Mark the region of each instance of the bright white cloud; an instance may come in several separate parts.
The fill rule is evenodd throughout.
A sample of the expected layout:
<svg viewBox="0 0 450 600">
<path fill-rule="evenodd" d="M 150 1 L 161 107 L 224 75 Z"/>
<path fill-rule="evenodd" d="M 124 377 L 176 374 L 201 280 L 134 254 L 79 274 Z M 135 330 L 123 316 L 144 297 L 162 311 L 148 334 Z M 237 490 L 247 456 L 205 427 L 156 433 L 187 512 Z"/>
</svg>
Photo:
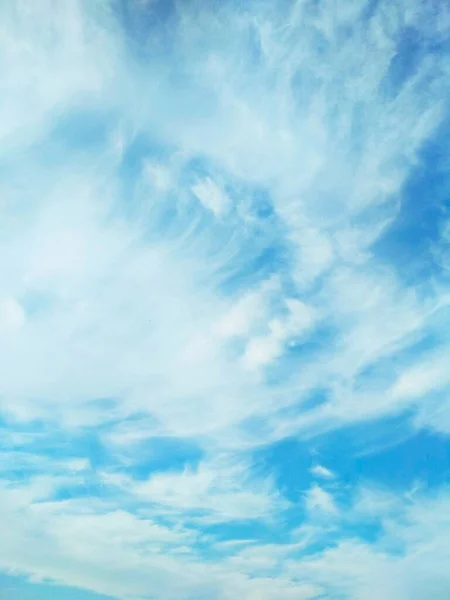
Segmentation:
<svg viewBox="0 0 450 600">
<path fill-rule="evenodd" d="M 335 476 L 332 471 L 322 465 L 319 464 L 315 465 L 311 468 L 311 473 L 315 476 L 319 478 L 328 479 L 333 479 Z"/>
</svg>

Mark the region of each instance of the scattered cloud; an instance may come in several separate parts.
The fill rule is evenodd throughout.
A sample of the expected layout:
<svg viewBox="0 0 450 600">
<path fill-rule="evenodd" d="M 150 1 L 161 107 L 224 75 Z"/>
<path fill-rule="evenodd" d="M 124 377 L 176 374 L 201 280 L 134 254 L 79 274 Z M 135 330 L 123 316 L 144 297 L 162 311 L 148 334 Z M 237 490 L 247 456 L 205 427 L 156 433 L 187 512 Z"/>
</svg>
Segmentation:
<svg viewBox="0 0 450 600">
<path fill-rule="evenodd" d="M 311 473 L 315 476 L 319 478 L 326 479 L 333 479 L 335 476 L 332 471 L 325 467 L 319 464 L 315 465 L 311 468 Z"/>
<path fill-rule="evenodd" d="M 309 512 L 313 514 L 318 513 L 318 514 L 331 515 L 336 514 L 338 510 L 331 494 L 319 486 L 315 485 L 306 493 L 306 505 Z"/>
<path fill-rule="evenodd" d="M 227 0 L 214 7 L 197 2 L 79 0 L 25 0 L 0 6 L 1 88 L 0 210 L 3 227 L 0 239 L 0 523 L 4 538 L 0 570 L 50 585 L 56 583 L 125 600 L 300 599 L 443 599 L 448 596 L 449 500 L 443 459 L 423 466 L 420 456 L 439 450 L 447 457 L 450 426 L 448 303 L 448 119 L 450 18 L 445 5 L 403 0 L 372 2 L 237 3 Z M 412 484 L 386 482 L 384 472 L 395 469 L 394 448 L 406 438 L 420 441 L 421 454 L 410 452 L 418 479 Z M 365 444 L 378 436 L 381 441 L 370 459 L 351 445 L 357 431 Z"/>
</svg>

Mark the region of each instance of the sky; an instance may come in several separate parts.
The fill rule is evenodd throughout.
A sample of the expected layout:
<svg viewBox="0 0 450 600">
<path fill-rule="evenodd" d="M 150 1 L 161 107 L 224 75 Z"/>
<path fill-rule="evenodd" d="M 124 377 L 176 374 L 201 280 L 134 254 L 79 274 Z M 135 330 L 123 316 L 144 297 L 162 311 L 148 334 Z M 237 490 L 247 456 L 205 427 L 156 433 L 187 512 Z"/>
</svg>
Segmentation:
<svg viewBox="0 0 450 600">
<path fill-rule="evenodd" d="M 0 597 L 4 600 L 447 600 L 450 596 L 450 152 L 450 7 L 439 0 L 63 0 L 0 2 Z"/>
</svg>

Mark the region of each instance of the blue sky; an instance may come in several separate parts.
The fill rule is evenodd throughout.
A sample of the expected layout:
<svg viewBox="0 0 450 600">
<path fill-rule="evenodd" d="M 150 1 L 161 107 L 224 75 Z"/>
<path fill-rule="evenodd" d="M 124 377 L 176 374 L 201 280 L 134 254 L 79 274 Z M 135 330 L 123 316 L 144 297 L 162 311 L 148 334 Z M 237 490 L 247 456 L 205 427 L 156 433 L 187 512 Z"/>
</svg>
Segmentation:
<svg viewBox="0 0 450 600">
<path fill-rule="evenodd" d="M 235 600 L 447 600 L 450 596 L 450 259 L 449 172 L 450 12 L 445 2 L 400 0 L 288 1 L 24 0 L 0 5 L 0 207 L 3 224 L 0 248 L 0 596 L 6 600 L 48 600 Z"/>
</svg>

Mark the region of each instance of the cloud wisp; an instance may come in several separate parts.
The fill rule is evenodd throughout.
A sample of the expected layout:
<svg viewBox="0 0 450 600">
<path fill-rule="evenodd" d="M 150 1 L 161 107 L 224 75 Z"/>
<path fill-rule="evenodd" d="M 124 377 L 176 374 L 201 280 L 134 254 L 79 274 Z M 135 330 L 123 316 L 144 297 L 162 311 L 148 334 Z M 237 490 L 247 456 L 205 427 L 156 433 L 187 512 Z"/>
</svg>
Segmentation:
<svg viewBox="0 0 450 600">
<path fill-rule="evenodd" d="M 0 268 L 0 516 L 3 534 L 0 570 L 42 583 L 70 588 L 125 600 L 338 599 L 443 599 L 449 594 L 448 460 L 423 463 L 421 455 L 448 456 L 450 426 L 448 220 L 448 158 L 443 141 L 448 131 L 450 13 L 443 2 L 367 1 L 226 2 L 109 0 L 21 1 L 0 6 L 1 85 Z M 402 479 L 401 444 L 412 444 L 410 477 Z"/>
</svg>

